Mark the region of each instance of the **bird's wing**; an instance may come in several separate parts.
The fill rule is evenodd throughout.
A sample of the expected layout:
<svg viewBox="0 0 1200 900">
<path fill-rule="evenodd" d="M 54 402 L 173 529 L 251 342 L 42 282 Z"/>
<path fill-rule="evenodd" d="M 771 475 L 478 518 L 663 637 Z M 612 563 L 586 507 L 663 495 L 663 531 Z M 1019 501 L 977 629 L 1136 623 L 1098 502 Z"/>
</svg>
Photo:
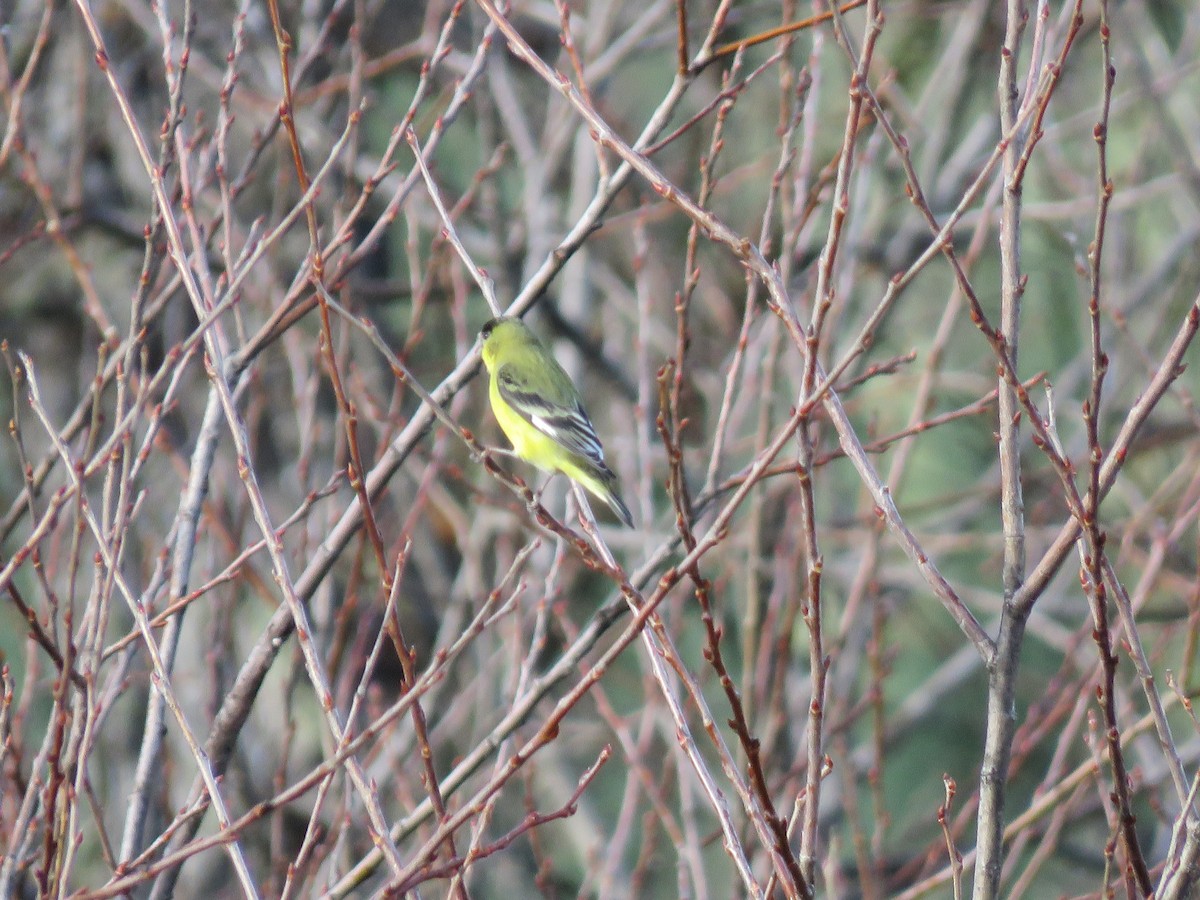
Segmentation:
<svg viewBox="0 0 1200 900">
<path fill-rule="evenodd" d="M 577 398 L 566 404 L 556 403 L 528 389 L 524 382 L 511 371 L 511 367 L 505 366 L 497 372 L 497 384 L 501 397 L 524 419 L 566 449 L 581 456 L 602 469 L 606 469 L 603 449 L 590 419 Z"/>
</svg>

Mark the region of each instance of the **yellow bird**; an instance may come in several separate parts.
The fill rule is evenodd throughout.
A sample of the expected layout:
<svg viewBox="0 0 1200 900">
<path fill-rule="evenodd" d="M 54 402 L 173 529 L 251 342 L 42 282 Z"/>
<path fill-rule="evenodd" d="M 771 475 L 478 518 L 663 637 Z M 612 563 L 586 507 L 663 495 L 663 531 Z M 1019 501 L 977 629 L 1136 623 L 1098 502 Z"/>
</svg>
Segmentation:
<svg viewBox="0 0 1200 900">
<path fill-rule="evenodd" d="M 574 383 L 542 342 L 523 322 L 511 316 L 489 320 L 481 330 L 482 358 L 490 376 L 489 397 L 496 420 L 512 444 L 514 455 L 549 473 L 561 472 L 605 502 L 628 528 L 633 525 L 630 511 L 617 492 L 617 475 L 606 465 L 602 446 Z"/>
</svg>

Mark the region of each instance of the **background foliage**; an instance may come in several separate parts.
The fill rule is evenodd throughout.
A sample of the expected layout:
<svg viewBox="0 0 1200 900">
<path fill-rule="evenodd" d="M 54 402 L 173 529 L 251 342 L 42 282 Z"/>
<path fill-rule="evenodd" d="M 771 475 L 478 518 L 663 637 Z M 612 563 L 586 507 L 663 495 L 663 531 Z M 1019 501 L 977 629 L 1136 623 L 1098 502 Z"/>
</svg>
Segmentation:
<svg viewBox="0 0 1200 900">
<path fill-rule="evenodd" d="M 1200 859 L 1200 733 L 1191 709 L 1200 621 L 1195 349 L 1200 201 L 1200 16 L 1189 2 L 857 2 L 830 16 L 823 3 L 334 0 L 286 2 L 1 1 L 0 324 L 10 379 L 0 457 L 0 895 L 5 896 L 827 896 L 1190 896 Z M 632 532 L 582 519 L 561 478 L 535 499 L 542 476 L 482 448 L 502 446 L 478 373 L 477 328 L 500 310 L 525 314 L 578 381 L 638 525 Z"/>
</svg>

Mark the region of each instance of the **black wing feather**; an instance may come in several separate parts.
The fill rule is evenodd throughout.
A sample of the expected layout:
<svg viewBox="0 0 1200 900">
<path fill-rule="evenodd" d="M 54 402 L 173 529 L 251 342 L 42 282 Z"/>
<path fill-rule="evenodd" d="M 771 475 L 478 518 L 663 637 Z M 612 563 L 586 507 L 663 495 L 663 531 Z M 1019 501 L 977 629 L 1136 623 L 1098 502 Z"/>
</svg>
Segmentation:
<svg viewBox="0 0 1200 900">
<path fill-rule="evenodd" d="M 523 418 L 540 431 L 568 450 L 581 456 L 604 472 L 608 471 L 604 458 L 603 449 L 590 418 L 577 399 L 565 406 L 551 402 L 540 395 L 528 390 L 503 367 L 497 375 L 498 388 L 503 399 Z"/>
</svg>

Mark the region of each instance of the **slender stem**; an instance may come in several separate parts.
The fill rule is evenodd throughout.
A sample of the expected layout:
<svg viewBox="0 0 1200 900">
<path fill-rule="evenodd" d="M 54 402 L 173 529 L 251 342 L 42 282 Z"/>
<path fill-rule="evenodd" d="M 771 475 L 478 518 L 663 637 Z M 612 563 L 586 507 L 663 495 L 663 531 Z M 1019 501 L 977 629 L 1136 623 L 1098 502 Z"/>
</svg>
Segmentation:
<svg viewBox="0 0 1200 900">
<path fill-rule="evenodd" d="M 989 900 L 999 895 L 1003 858 L 1002 844 L 1006 787 L 1016 721 L 1016 678 L 1028 612 L 1012 603 L 1025 575 L 1025 532 L 1020 459 L 1020 402 L 1015 388 L 1002 376 L 998 388 L 999 420 L 998 424 L 1003 538 L 1002 584 L 1004 601 L 994 657 L 989 665 L 985 745 L 981 772 L 977 832 L 978 849 L 973 894 L 975 900 Z M 1019 115 L 1017 60 L 1028 15 L 1024 0 L 1008 0 L 1005 41 L 1001 51 L 998 93 L 1002 131 L 1012 135 L 1003 155 L 1003 185 L 1000 233 L 1001 267 L 1001 306 L 1000 333 L 1007 349 L 1011 369 L 1017 370 L 1021 295 L 1024 288 L 1020 258 L 1020 223 L 1022 184 L 1017 171 L 1022 156 L 1023 136 L 1012 131 Z"/>
</svg>

